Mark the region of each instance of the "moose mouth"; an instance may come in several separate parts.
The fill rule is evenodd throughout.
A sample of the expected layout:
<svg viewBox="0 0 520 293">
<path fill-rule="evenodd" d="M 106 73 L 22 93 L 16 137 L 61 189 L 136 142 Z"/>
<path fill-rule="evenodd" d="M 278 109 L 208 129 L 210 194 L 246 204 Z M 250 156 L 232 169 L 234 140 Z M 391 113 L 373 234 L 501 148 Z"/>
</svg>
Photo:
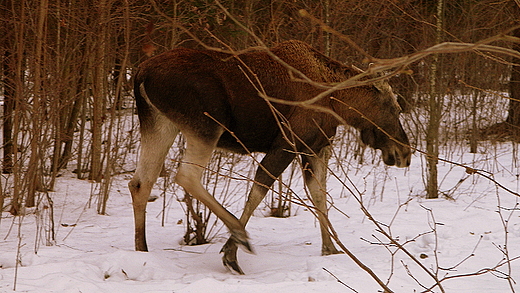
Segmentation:
<svg viewBox="0 0 520 293">
<path fill-rule="evenodd" d="M 410 166 L 411 156 L 411 150 L 408 144 L 408 139 L 404 131 L 401 126 L 401 131 L 396 136 L 396 140 L 389 139 L 385 134 L 377 129 L 365 129 L 361 130 L 361 139 L 363 143 L 375 149 L 380 149 L 382 152 L 382 158 L 384 163 L 389 166 L 394 166 L 402 168 Z"/>
<path fill-rule="evenodd" d="M 389 166 L 395 166 L 401 168 L 409 167 L 411 159 L 411 153 L 408 147 L 402 146 L 394 146 L 386 148 L 382 148 L 382 158 L 384 163 Z"/>
</svg>

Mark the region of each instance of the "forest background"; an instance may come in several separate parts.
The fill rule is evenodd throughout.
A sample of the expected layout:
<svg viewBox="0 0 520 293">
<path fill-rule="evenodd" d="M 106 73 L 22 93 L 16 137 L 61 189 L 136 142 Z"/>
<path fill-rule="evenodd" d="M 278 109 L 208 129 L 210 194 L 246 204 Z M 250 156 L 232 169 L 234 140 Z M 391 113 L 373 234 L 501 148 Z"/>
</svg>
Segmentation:
<svg viewBox="0 0 520 293">
<path fill-rule="evenodd" d="M 303 1 L 281 0 L 164 1 L 120 0 L 2 0 L 0 7 L 0 36 L 1 80 L 0 89 L 3 105 L 2 171 L 5 179 L 0 187 L 0 208 L 9 210 L 12 215 L 19 215 L 24 207 L 32 207 L 43 201 L 52 206 L 50 195 L 60 171 L 67 168 L 74 170 L 78 178 L 98 183 L 98 213 L 105 214 L 112 176 L 133 171 L 127 159 L 136 150 L 138 143 L 138 124 L 134 117 L 130 122 L 123 113 L 134 113 L 131 77 L 139 63 L 154 55 L 179 46 L 195 48 L 209 47 L 237 51 L 254 46 L 271 46 L 284 40 L 295 39 L 305 41 L 335 59 L 366 69 L 369 62 L 383 64 L 385 60 L 417 54 L 442 42 L 492 45 L 500 48 L 517 50 L 507 55 L 468 47 L 460 52 L 449 46 L 435 54 L 427 54 L 399 69 L 393 68 L 391 83 L 403 102 L 405 112 L 420 115 L 425 119 L 416 119 L 406 125 L 414 147 L 428 154 L 425 170 L 426 197 L 438 197 L 435 165 L 439 156 L 449 159 L 449 148 L 439 150 L 439 146 L 457 145 L 470 152 L 477 152 L 480 140 L 515 140 L 520 122 L 519 94 L 520 78 L 518 51 L 520 44 L 520 5 L 519 1 L 475 0 L 389 0 L 385 1 L 345 0 L 309 0 Z M 517 145 L 513 142 L 511 150 L 517 158 Z"/>
</svg>

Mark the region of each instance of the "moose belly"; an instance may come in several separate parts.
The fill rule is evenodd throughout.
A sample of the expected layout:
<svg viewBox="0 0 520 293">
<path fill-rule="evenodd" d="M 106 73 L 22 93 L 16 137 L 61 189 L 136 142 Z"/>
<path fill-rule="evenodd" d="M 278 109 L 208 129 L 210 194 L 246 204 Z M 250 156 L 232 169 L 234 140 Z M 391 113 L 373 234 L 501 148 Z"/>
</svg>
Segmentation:
<svg viewBox="0 0 520 293">
<path fill-rule="evenodd" d="M 271 147 L 275 138 L 277 135 L 278 131 L 254 131 L 252 128 L 251 131 L 233 131 L 233 135 L 228 131 L 224 132 L 220 138 L 217 145 L 218 148 L 229 151 L 242 154 L 246 154 L 254 152 L 261 152 L 266 153 Z"/>
</svg>

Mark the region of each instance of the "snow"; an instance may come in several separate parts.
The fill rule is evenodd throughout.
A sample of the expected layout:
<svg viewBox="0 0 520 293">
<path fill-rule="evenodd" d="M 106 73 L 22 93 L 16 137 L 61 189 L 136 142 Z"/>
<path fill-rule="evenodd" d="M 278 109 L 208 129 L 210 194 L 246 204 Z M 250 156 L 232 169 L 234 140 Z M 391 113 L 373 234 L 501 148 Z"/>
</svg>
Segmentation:
<svg viewBox="0 0 520 293">
<path fill-rule="evenodd" d="M 293 205 L 293 216 L 286 218 L 265 217 L 261 209 L 253 216 L 247 228 L 256 251 L 255 255 L 239 251 L 239 261 L 246 275 L 233 275 L 222 266 L 219 251 L 229 234 L 222 227 L 209 245 L 187 246 L 182 244 L 184 211 L 181 204 L 170 199 L 183 196 L 166 193 L 169 201 L 164 227 L 161 226 L 162 198 L 148 204 L 147 236 L 150 253 L 134 252 L 132 207 L 127 185 L 130 174 L 119 175 L 114 181 L 106 215 L 97 215 L 95 198 L 91 198 L 94 183 L 75 179 L 73 173 L 65 173 L 59 178 L 56 190 L 52 193 L 56 231 L 55 243 L 47 246 L 45 234 L 49 214 L 47 210 L 27 211 L 24 217 L 14 218 L 4 211 L 0 225 L 0 292 L 11 292 L 16 284 L 16 292 L 259 292 L 356 292 L 381 292 L 381 287 L 346 254 L 322 256 L 319 226 L 313 215 L 303 206 Z M 343 244 L 395 292 L 421 292 L 435 283 L 430 274 L 436 274 L 438 278 L 460 275 L 442 282 L 445 292 L 513 292 L 506 275 L 520 283 L 520 223 L 519 198 L 481 176 L 467 174 L 463 168 L 440 162 L 439 171 L 442 191 L 451 197 L 431 200 L 424 199 L 423 159 L 415 153 L 411 168 L 401 169 L 383 166 L 377 154 L 373 165 L 369 159 L 362 167 L 351 157 L 345 165 L 345 173 L 332 161 L 331 168 L 340 179 L 330 176 L 328 190 L 335 209 L 331 209 L 330 219 Z M 474 168 L 487 170 L 497 182 L 518 194 L 520 168 L 508 142 L 483 148 L 480 154 L 452 154 L 453 160 Z M 409 256 L 392 246 L 380 245 L 389 241 L 363 212 L 354 196 L 358 197 L 376 221 L 414 257 L 426 270 L 422 268 Z M 306 199 L 305 193 L 299 184 L 293 188 L 299 197 Z M 238 213 L 243 200 L 234 200 L 233 212 Z M 230 189 L 245 195 L 245 187 Z M 16 270 L 17 249 L 20 245 L 19 265 Z M 352 195 L 345 187 L 359 190 Z M 513 288 L 520 292 L 520 285 L 514 283 Z M 157 188 L 153 193 L 162 196 Z M 437 286 L 432 292 L 441 292 Z M 509 263 L 504 259 L 506 250 Z"/>
</svg>

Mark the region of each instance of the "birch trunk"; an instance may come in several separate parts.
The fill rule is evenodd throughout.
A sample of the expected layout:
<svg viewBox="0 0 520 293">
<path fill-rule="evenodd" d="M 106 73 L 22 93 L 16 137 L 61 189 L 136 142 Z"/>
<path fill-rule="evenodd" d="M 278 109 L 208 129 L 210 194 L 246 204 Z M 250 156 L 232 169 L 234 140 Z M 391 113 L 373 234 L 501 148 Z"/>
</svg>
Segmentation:
<svg viewBox="0 0 520 293">
<path fill-rule="evenodd" d="M 438 198 L 438 170 L 437 168 L 439 152 L 439 133 L 442 111 L 442 98 L 437 90 L 438 86 L 438 68 L 440 64 L 439 55 L 435 53 L 430 69 L 430 87 L 429 110 L 429 119 L 427 127 L 426 141 L 427 157 L 427 175 L 426 198 Z M 443 28 L 444 0 L 438 0 L 437 4 L 436 19 L 436 44 L 441 43 L 442 40 Z"/>
</svg>

